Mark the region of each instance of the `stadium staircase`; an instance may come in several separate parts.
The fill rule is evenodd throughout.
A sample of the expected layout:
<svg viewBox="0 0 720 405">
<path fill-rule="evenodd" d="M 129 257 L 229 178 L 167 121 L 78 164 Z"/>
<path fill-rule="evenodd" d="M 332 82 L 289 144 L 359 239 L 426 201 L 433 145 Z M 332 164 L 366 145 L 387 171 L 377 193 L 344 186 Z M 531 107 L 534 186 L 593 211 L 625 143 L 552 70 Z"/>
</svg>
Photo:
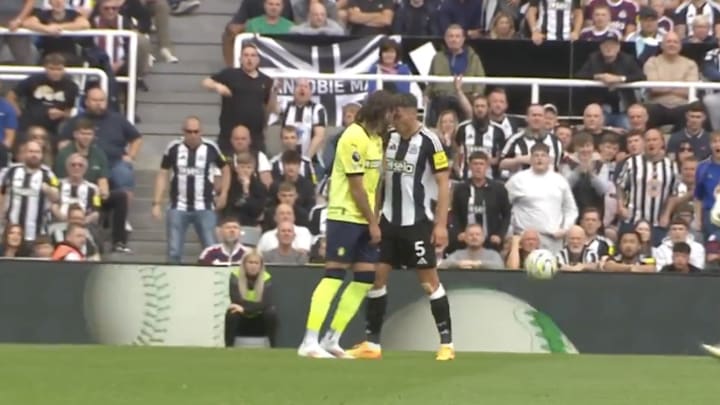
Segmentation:
<svg viewBox="0 0 720 405">
<path fill-rule="evenodd" d="M 155 176 L 159 167 L 162 154 L 167 144 L 181 135 L 180 129 L 184 118 L 190 115 L 198 116 L 203 123 L 205 134 L 215 136 L 218 132 L 219 97 L 206 91 L 199 84 L 204 77 L 222 68 L 220 37 L 223 28 L 237 8 L 240 0 L 206 0 L 193 15 L 171 18 L 171 36 L 174 42 L 176 55 L 182 61 L 178 64 L 156 63 L 146 81 L 150 92 L 138 92 L 137 112 L 141 120 L 138 126 L 144 137 L 143 147 L 136 163 L 137 186 L 135 199 L 131 206 L 129 220 L 133 228 L 129 244 L 134 254 L 113 254 L 107 257 L 111 261 L 154 262 L 164 262 L 166 249 L 165 223 L 153 220 L 151 214 L 151 203 Z M 184 263 L 194 263 L 201 249 L 194 232 L 189 231 L 184 253 Z"/>
</svg>

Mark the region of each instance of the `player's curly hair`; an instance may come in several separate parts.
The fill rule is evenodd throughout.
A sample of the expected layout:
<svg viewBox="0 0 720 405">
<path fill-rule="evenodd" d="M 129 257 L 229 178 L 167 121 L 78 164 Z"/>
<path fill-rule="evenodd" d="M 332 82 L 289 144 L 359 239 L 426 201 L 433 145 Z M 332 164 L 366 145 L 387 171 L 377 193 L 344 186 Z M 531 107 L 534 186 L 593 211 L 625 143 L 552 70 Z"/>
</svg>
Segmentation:
<svg viewBox="0 0 720 405">
<path fill-rule="evenodd" d="M 394 94 L 384 90 L 378 90 L 368 96 L 356 116 L 356 122 L 364 126 L 367 130 L 382 134 L 386 132 L 388 124 L 387 119 L 387 115 L 389 111 L 395 108 L 396 104 L 396 98 Z"/>
</svg>

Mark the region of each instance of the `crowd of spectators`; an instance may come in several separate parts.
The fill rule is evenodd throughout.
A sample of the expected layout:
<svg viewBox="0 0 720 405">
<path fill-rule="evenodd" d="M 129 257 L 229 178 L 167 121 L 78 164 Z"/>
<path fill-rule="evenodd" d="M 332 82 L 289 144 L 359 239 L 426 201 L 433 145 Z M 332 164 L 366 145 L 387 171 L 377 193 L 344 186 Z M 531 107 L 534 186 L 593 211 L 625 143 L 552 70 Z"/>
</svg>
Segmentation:
<svg viewBox="0 0 720 405">
<path fill-rule="evenodd" d="M 705 1 L 636 3 L 630 0 L 558 3 L 535 0 L 512 2 L 476 2 L 468 0 L 344 1 L 244 0 L 222 35 L 225 63 L 233 65 L 233 39 L 238 33 L 354 35 L 443 35 L 444 44 L 430 62 L 430 75 L 455 76 L 455 82 L 424 85 L 425 123 L 437 131 L 452 158 L 453 196 L 450 246 L 443 254 L 443 267 L 480 268 L 520 268 L 525 255 L 539 247 L 553 250 L 564 270 L 650 271 L 702 269 L 720 261 L 720 243 L 706 220 L 711 191 L 701 187 L 708 175 L 699 162 L 720 153 L 719 115 L 712 107 L 719 99 L 710 94 L 702 101 L 690 102 L 687 88 L 651 88 L 641 92 L 614 88 L 618 84 L 642 80 L 691 82 L 720 79 L 719 50 L 710 50 L 700 65 L 680 54 L 684 43 L 716 43 L 720 33 L 720 6 Z M 99 0 L 93 8 L 60 0 L 51 0 L 39 11 L 18 0 L 16 13 L 0 7 L 0 22 L 12 29 L 23 27 L 46 34 L 36 44 L 46 73 L 31 76 L 12 89 L 0 106 L 4 119 L 3 147 L 13 155 L 2 181 L 8 220 L 2 243 L 3 255 L 30 255 L 45 243 L 79 245 L 73 231 L 83 226 L 82 246 L 67 254 L 98 257 L 98 228 L 111 228 L 111 247 L 117 252 L 129 252 L 127 214 L 134 184 L 132 163 L 141 146 L 141 133 L 118 112 L 122 89 L 80 89 L 64 72 L 65 66 L 87 63 L 121 76 L 127 69 L 127 44 L 97 37 L 88 44 L 63 33 L 73 30 L 127 28 L 141 32 L 137 63 L 140 78 L 154 60 L 147 34 L 157 32 L 160 58 L 177 63 L 168 34 L 168 15 L 193 11 L 200 2 Z M 193 223 L 205 249 L 198 260 L 213 265 L 237 264 L 252 247 L 263 254 L 267 263 L 300 264 L 323 261 L 326 181 L 333 160 L 335 140 L 342 129 L 333 130 L 309 80 L 295 80 L 293 101 L 283 106 L 277 102 L 278 83 L 259 71 L 260 53 L 248 43 L 241 49 L 240 68 L 228 68 L 206 78 L 201 85 L 222 97 L 219 138 L 210 140 L 197 117 L 188 117 L 182 128 L 184 139 L 172 142 L 165 151 L 152 206 L 153 216 L 168 222 L 168 262 L 182 259 L 185 230 Z M 467 83 L 463 78 L 484 76 L 483 58 L 467 42 L 478 38 L 531 40 L 540 46 L 545 40 L 598 41 L 599 47 L 578 70 L 576 77 L 599 81 L 608 87 L 588 90 L 589 103 L 579 123 L 561 120 L 553 102 L 527 106 L 525 116 L 508 116 L 508 99 L 503 88 Z M 411 75 L 398 43 L 387 37 L 381 44 L 374 72 Z M 28 193 L 35 172 L 45 185 L 35 191 L 37 210 L 49 212 L 29 221 L 26 207 L 13 209 L 13 201 Z M 282 151 L 271 157 L 267 156 L 267 115 L 279 114 Z M 29 45 L 7 37 L 17 62 L 31 64 Z M 343 124 L 348 125 L 362 107 L 361 99 L 343 106 Z M 410 92 L 407 84 L 384 82 L 385 91 Z M 621 52 L 622 41 L 635 43 L 635 54 Z M 162 207 L 169 195 L 170 207 L 165 217 Z"/>
</svg>

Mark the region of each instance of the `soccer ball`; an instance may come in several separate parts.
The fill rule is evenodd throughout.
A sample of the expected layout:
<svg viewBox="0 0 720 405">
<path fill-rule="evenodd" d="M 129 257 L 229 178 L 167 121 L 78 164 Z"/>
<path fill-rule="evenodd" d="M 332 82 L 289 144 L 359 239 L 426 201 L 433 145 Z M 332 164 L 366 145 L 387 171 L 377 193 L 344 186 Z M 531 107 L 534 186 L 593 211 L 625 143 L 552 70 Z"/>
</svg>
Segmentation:
<svg viewBox="0 0 720 405">
<path fill-rule="evenodd" d="M 524 261 L 524 267 L 527 274 L 531 277 L 537 279 L 542 279 L 544 280 L 553 278 L 558 269 L 557 258 L 549 250 L 543 249 L 538 249 L 531 252 Z"/>
<path fill-rule="evenodd" d="M 714 204 L 710 211 L 710 222 L 714 225 L 720 227 L 720 195 L 716 195 L 715 203 Z"/>
</svg>

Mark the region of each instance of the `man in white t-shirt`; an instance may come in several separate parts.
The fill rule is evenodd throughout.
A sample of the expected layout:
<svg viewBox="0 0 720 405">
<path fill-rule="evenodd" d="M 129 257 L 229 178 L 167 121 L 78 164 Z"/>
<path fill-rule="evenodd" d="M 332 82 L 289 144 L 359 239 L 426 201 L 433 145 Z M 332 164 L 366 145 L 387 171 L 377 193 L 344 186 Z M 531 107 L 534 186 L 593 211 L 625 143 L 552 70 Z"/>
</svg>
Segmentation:
<svg viewBox="0 0 720 405">
<path fill-rule="evenodd" d="M 295 237 L 292 246 L 293 248 L 308 253 L 311 249 L 313 238 L 308 228 L 295 225 Z M 277 227 L 263 233 L 258 243 L 257 248 L 262 254 L 278 247 Z M 276 209 L 275 214 L 275 223 L 290 222 L 295 223 L 295 217 L 293 209 L 289 204 L 279 204 Z"/>
<path fill-rule="evenodd" d="M 512 208 L 511 213 L 511 222 L 514 234 L 518 234 L 528 229 L 536 229 L 540 235 L 541 247 L 556 253 L 561 250 L 566 232 L 573 226 L 578 216 L 578 210 L 570 187 L 566 179 L 558 173 L 550 169 L 549 147 L 543 143 L 537 143 L 531 147 L 530 168 L 519 172 L 512 176 L 506 184 Z"/>
</svg>

